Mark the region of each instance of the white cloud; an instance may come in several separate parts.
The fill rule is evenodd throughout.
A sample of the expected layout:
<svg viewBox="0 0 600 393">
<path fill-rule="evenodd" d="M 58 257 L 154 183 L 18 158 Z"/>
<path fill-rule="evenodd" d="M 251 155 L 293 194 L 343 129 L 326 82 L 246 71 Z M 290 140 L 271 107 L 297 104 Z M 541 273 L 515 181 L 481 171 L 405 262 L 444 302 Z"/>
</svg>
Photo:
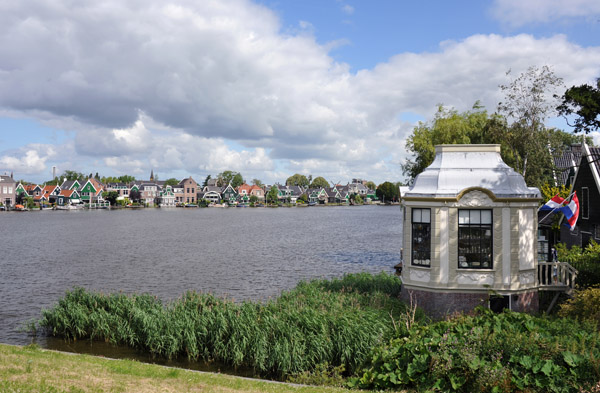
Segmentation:
<svg viewBox="0 0 600 393">
<path fill-rule="evenodd" d="M 354 7 L 348 4 L 343 4 L 342 7 L 342 11 L 347 14 L 350 15 L 352 15 L 354 12 Z"/>
<path fill-rule="evenodd" d="M 14 172 L 18 174 L 34 174 L 47 171 L 48 168 L 46 162 L 50 159 L 56 157 L 56 152 L 55 147 L 51 145 L 35 144 L 31 144 L 15 151 L 6 153 L 0 156 L 0 170 Z M 52 177 L 48 174 L 48 178 Z"/>
<path fill-rule="evenodd" d="M 495 0 L 492 9 L 492 15 L 508 26 L 516 27 L 524 25 L 528 23 L 551 23 L 566 18 L 576 18 L 581 17 L 588 18 L 600 15 L 600 2 L 596 0 Z"/>
</svg>

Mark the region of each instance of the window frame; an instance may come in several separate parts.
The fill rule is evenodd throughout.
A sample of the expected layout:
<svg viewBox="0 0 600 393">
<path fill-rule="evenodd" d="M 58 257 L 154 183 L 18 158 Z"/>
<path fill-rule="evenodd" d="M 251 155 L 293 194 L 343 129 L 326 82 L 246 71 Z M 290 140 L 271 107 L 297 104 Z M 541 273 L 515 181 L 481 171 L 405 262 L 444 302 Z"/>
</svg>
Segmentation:
<svg viewBox="0 0 600 393">
<path fill-rule="evenodd" d="M 493 259 L 493 209 L 458 209 L 457 236 L 458 240 L 457 255 L 457 264 L 459 269 L 476 269 L 493 270 L 494 266 Z M 461 211 L 464 219 L 464 213 L 468 212 L 468 223 L 461 223 Z M 477 260 L 468 261 L 474 257 L 473 256 L 479 254 Z M 482 212 L 487 212 L 484 220 Z M 483 234 L 487 235 L 484 237 L 480 236 Z M 489 216 L 489 224 L 487 219 Z M 486 234 L 489 230 L 489 235 Z"/>
<path fill-rule="evenodd" d="M 581 218 L 584 219 L 589 219 L 589 188 L 587 187 L 582 187 L 581 192 L 582 192 L 581 197 Z"/>
<path fill-rule="evenodd" d="M 411 208 L 411 266 L 431 267 L 431 208 Z M 422 217 L 424 212 L 426 212 L 427 218 Z"/>
</svg>

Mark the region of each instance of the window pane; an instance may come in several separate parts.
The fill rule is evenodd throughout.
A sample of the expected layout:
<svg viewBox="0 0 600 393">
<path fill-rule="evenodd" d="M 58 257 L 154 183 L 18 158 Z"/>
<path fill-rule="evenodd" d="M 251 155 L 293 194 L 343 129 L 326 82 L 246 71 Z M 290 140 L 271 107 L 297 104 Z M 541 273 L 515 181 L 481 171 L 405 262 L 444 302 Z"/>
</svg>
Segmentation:
<svg viewBox="0 0 600 393">
<path fill-rule="evenodd" d="M 422 212 L 422 222 L 425 223 L 430 223 L 430 209 L 423 209 Z"/>
<path fill-rule="evenodd" d="M 491 224 L 492 222 L 492 211 L 490 210 L 482 210 L 481 213 L 481 223 L 484 224 Z"/>
<path fill-rule="evenodd" d="M 459 210 L 459 224 L 469 224 L 469 210 Z"/>
<path fill-rule="evenodd" d="M 421 209 L 413 209 L 413 222 L 421 222 L 421 215 L 422 217 Z"/>
<path fill-rule="evenodd" d="M 470 210 L 470 224 L 480 224 L 481 222 L 481 212 L 478 210 Z"/>
</svg>

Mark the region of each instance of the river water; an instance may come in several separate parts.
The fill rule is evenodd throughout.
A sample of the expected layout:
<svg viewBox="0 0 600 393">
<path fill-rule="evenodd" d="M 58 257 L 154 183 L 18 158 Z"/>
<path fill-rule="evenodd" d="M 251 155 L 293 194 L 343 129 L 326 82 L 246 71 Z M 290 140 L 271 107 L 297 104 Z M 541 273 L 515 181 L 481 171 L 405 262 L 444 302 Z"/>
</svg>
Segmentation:
<svg viewBox="0 0 600 393">
<path fill-rule="evenodd" d="M 152 293 L 166 301 L 178 298 L 188 290 L 207 292 L 239 300 L 265 300 L 293 287 L 301 280 L 338 277 L 346 273 L 391 271 L 400 258 L 402 213 L 398 206 L 350 206 L 346 207 L 270 208 L 149 209 L 129 210 L 0 212 L 0 343 L 27 344 L 33 339 L 19 329 L 29 320 L 39 318 L 41 309 L 51 307 L 66 291 L 76 286 L 105 292 Z M 38 344 L 47 347 L 62 349 L 56 342 L 38 337 Z"/>
</svg>

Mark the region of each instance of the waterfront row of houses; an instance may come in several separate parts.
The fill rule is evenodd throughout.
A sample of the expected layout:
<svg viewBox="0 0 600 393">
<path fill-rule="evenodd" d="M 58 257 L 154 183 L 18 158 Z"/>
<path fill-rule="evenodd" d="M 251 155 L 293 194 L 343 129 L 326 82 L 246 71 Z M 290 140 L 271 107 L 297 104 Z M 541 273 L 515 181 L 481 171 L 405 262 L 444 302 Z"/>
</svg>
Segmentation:
<svg viewBox="0 0 600 393">
<path fill-rule="evenodd" d="M 163 181 L 154 180 L 152 172 L 150 180 L 127 183 L 111 183 L 103 184 L 93 177 L 84 181 L 77 180 L 71 181 L 64 179 L 60 185 L 41 185 L 16 183 L 12 176 L 0 176 L 0 201 L 4 206 L 13 207 L 25 198 L 31 197 L 38 206 L 48 205 L 65 206 L 93 203 L 106 204 L 105 196 L 107 192 L 116 192 L 119 200 L 137 201 L 149 206 L 175 206 L 196 204 L 201 200 L 205 200 L 209 203 L 247 204 L 255 197 L 257 202 L 264 202 L 267 194 L 274 186 L 277 191 L 278 202 L 295 204 L 304 194 L 307 202 L 316 204 L 351 203 L 352 195 L 360 195 L 364 201 L 369 202 L 376 199 L 375 191 L 366 187 L 363 182 L 356 179 L 344 186 L 340 185 L 332 187 L 309 188 L 276 184 L 272 186 L 262 186 L 243 184 L 235 188 L 230 184 L 218 187 L 216 179 L 209 179 L 204 187 L 200 186 L 191 176 L 183 180 L 176 185 L 167 184 Z"/>
</svg>

